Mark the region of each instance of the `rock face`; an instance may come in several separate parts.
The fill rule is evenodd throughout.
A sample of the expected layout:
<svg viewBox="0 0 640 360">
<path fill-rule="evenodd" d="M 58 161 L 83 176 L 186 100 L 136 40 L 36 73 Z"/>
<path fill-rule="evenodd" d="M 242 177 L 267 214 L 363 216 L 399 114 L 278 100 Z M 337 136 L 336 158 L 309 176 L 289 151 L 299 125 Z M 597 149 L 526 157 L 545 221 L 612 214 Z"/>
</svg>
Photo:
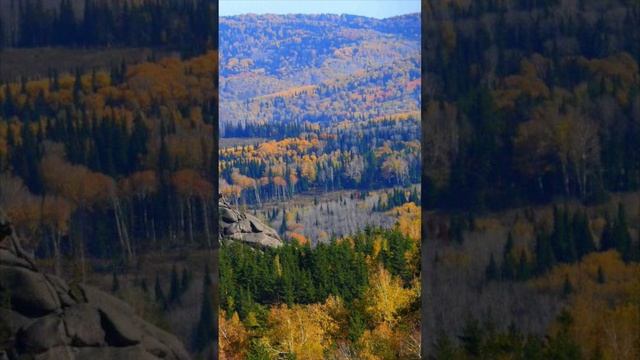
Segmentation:
<svg viewBox="0 0 640 360">
<path fill-rule="evenodd" d="M 240 212 L 233 208 L 224 200 L 219 200 L 220 226 L 219 235 L 221 240 L 230 239 L 242 242 L 252 246 L 260 248 L 269 247 L 280 247 L 283 243 L 276 231 L 263 223 L 253 215 Z"/>
<path fill-rule="evenodd" d="M 40 272 L 27 254 L 22 250 L 16 237 L 11 234 L 10 227 L 0 223 L 0 359 L 74 360 L 129 359 L 152 359 L 185 360 L 190 358 L 180 341 L 172 335 L 146 322 L 135 314 L 129 305 L 110 295 L 92 287 L 83 285 L 70 286 L 60 278 Z"/>
</svg>

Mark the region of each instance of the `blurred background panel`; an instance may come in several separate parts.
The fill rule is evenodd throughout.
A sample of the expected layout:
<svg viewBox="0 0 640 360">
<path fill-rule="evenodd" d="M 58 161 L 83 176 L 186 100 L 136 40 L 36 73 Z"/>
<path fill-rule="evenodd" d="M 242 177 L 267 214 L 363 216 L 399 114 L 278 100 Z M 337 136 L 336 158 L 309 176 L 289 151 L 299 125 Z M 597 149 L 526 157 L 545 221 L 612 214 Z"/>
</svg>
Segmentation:
<svg viewBox="0 0 640 360">
<path fill-rule="evenodd" d="M 640 259 L 639 214 L 640 163 L 636 149 L 640 143 L 640 79 L 638 75 L 640 3 L 629 1 L 432 1 L 423 1 L 423 216 L 425 251 L 423 324 L 427 355 L 435 359 L 464 358 L 601 358 L 634 359 L 640 356 L 639 300 Z"/>
</svg>

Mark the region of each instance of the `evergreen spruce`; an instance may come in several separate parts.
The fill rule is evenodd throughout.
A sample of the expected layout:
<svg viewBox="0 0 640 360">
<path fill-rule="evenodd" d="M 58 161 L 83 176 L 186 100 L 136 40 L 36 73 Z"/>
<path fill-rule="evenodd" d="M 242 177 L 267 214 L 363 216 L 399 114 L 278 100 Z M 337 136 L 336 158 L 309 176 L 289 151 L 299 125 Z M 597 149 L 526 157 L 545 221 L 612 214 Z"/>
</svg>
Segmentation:
<svg viewBox="0 0 640 360">
<path fill-rule="evenodd" d="M 441 331 L 436 338 L 434 345 L 434 359 L 455 359 L 456 353 L 457 353 L 455 345 L 452 341 L 449 336 L 445 333 Z"/>
<path fill-rule="evenodd" d="M 617 250 L 625 261 L 629 261 L 631 258 L 631 238 L 627 224 L 625 209 L 621 202 L 618 207 L 618 213 L 613 228 L 613 233 L 612 235 L 616 250 Z"/>
<path fill-rule="evenodd" d="M 146 277 L 141 280 L 141 288 L 146 295 L 149 291 Z"/>
<path fill-rule="evenodd" d="M 169 297 L 169 304 L 179 304 L 181 295 L 181 288 L 177 270 L 175 264 L 172 266 L 171 279 Z"/>
<path fill-rule="evenodd" d="M 562 292 L 565 297 L 573 293 L 574 290 L 573 285 L 570 280 L 568 275 L 565 275 Z"/>
<path fill-rule="evenodd" d="M 287 219 L 287 215 L 286 212 L 283 208 L 282 212 L 282 216 L 283 216 L 281 224 L 279 228 L 279 231 L 280 235 L 283 239 L 286 238 L 286 232 L 288 228 L 286 217 Z"/>
<path fill-rule="evenodd" d="M 203 281 L 203 289 L 202 298 L 199 321 L 194 331 L 193 344 L 194 349 L 201 351 L 211 344 L 215 336 L 215 323 L 213 303 L 213 291 L 208 271 L 205 274 Z"/>
<path fill-rule="evenodd" d="M 556 207 L 554 207 L 554 213 L 553 217 L 554 221 L 554 226 L 551 238 L 554 249 L 555 257 L 558 261 L 568 263 L 575 262 L 577 259 L 576 248 L 572 229 L 569 223 L 569 217 L 568 210 L 560 210 Z"/>
<path fill-rule="evenodd" d="M 118 276 L 116 271 L 115 270 L 112 274 L 112 285 L 111 292 L 114 293 L 118 292 L 120 288 Z"/>
<path fill-rule="evenodd" d="M 359 308 L 355 307 L 351 312 L 349 318 L 348 333 L 348 337 L 352 343 L 356 343 L 360 338 L 366 329 L 366 325 L 365 316 Z"/>
<path fill-rule="evenodd" d="M 159 274 L 156 274 L 155 289 L 155 300 L 157 304 L 163 308 L 166 307 L 167 303 L 165 295 L 161 285 Z"/>
<path fill-rule="evenodd" d="M 514 280 L 516 273 L 516 266 L 513 254 L 514 240 L 511 232 L 508 233 L 507 241 L 503 249 L 503 258 L 501 268 L 501 275 L 504 280 Z"/>
<path fill-rule="evenodd" d="M 553 266 L 555 261 L 555 257 L 553 251 L 549 238 L 546 234 L 539 233 L 536 238 L 535 250 L 536 254 L 536 263 L 535 270 L 536 274 L 540 275 L 544 274 Z"/>
<path fill-rule="evenodd" d="M 497 267 L 493 253 L 491 253 L 490 260 L 488 265 L 485 271 L 485 274 L 487 281 L 497 280 L 498 275 L 498 271 Z"/>
<path fill-rule="evenodd" d="M 588 216 L 584 212 L 580 213 L 576 212 L 573 218 L 573 233 L 576 240 L 576 247 L 578 259 L 582 259 L 586 255 L 594 251 L 595 251 L 595 244 L 589 226 Z"/>
<path fill-rule="evenodd" d="M 518 280 L 523 281 L 525 281 L 529 279 L 531 275 L 530 270 L 530 268 L 525 250 L 522 250 L 520 254 L 517 275 Z"/>
<path fill-rule="evenodd" d="M 459 338 L 462 343 L 462 346 L 466 352 L 469 356 L 476 357 L 480 356 L 481 347 L 483 340 L 482 330 L 479 322 L 474 319 L 469 319 L 466 323 L 463 329 L 462 334 Z"/>
<path fill-rule="evenodd" d="M 190 285 L 191 281 L 191 274 L 186 267 L 184 267 L 182 272 L 181 283 L 180 285 L 181 289 L 181 293 L 184 294 L 188 289 Z"/>
<path fill-rule="evenodd" d="M 461 244 L 464 242 L 464 236 L 463 232 L 464 228 L 463 219 L 458 215 L 452 215 L 450 221 L 450 235 L 449 233 L 450 238 L 456 242 L 456 243 Z"/>
<path fill-rule="evenodd" d="M 568 311 L 564 310 L 558 317 L 558 322 L 560 325 L 560 330 L 553 336 L 549 337 L 547 347 L 545 354 L 545 359 L 581 359 L 583 358 L 579 347 L 571 337 L 571 328 L 573 324 L 573 319 L 571 315 Z"/>
<path fill-rule="evenodd" d="M 597 271 L 597 282 L 600 284 L 604 284 L 606 281 L 606 279 L 603 268 L 599 265 Z"/>
<path fill-rule="evenodd" d="M 608 213 L 605 213 L 605 224 L 602 231 L 600 243 L 600 251 L 606 251 L 615 248 L 615 245 L 613 237 L 613 227 Z"/>
</svg>

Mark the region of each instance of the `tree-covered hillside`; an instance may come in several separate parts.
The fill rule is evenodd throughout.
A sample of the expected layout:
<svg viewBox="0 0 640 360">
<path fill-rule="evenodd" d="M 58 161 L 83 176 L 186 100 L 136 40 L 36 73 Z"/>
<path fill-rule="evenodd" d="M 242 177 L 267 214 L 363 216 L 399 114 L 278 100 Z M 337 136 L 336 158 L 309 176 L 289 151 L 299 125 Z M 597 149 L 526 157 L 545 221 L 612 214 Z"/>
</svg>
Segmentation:
<svg viewBox="0 0 640 360">
<path fill-rule="evenodd" d="M 424 76 L 429 79 L 425 92 L 424 146 L 426 150 L 425 176 L 431 190 L 427 196 L 430 207 L 490 209 L 551 200 L 555 197 L 573 197 L 592 202 L 602 201 L 610 191 L 634 191 L 640 184 L 640 159 L 636 150 L 640 145 L 640 79 L 638 68 L 640 57 L 640 3 L 632 1 L 524 1 L 430 1 L 426 3 L 425 21 Z"/>
<path fill-rule="evenodd" d="M 221 122 L 223 127 L 229 124 L 264 122 L 339 121 L 355 115 L 370 117 L 418 110 L 420 66 L 419 60 L 420 20 L 417 14 L 382 20 L 344 15 L 247 15 L 220 19 L 221 50 L 220 55 Z"/>
<path fill-rule="evenodd" d="M 640 144 L 640 4 L 636 1 L 548 0 L 469 1 L 465 0 L 439 1 L 424 1 L 423 77 L 427 80 L 423 89 L 423 204 L 428 211 L 426 221 L 428 266 L 424 276 L 429 306 L 425 307 L 426 352 L 435 359 L 523 358 L 532 359 L 636 359 L 639 355 L 638 261 L 640 257 L 638 194 L 640 182 L 640 159 L 636 150 Z"/>
<path fill-rule="evenodd" d="M 420 88 L 420 17 L 414 14 L 380 20 L 350 15 L 248 15 L 220 18 L 220 133 L 223 138 L 235 138 L 220 149 L 220 192 L 239 203 L 256 207 L 277 228 L 280 208 L 290 206 L 299 194 L 323 198 L 327 193 L 348 190 L 366 191 L 397 187 L 408 191 L 408 187 L 419 182 L 420 168 L 419 122 Z M 299 230 L 315 244 L 317 234 L 333 232 L 320 227 L 322 221 L 317 220 L 313 227 Z M 370 205 L 359 204 L 360 208 L 374 211 Z M 317 213 L 318 198 L 311 210 Z M 267 210 L 265 204 L 277 208 Z"/>
</svg>

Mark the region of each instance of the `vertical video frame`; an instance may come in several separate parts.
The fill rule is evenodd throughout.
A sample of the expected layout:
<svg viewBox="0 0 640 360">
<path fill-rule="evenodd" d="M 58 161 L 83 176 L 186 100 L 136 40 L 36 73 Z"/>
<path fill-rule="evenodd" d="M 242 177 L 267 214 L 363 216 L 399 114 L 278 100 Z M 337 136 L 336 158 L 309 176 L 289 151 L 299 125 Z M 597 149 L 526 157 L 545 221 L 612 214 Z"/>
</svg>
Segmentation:
<svg viewBox="0 0 640 360">
<path fill-rule="evenodd" d="M 421 145 L 420 141 L 421 67 L 421 26 L 420 1 L 231 1 L 220 1 L 220 130 L 219 165 L 220 212 L 219 289 L 219 352 L 221 359 L 420 359 L 420 301 Z"/>
</svg>

